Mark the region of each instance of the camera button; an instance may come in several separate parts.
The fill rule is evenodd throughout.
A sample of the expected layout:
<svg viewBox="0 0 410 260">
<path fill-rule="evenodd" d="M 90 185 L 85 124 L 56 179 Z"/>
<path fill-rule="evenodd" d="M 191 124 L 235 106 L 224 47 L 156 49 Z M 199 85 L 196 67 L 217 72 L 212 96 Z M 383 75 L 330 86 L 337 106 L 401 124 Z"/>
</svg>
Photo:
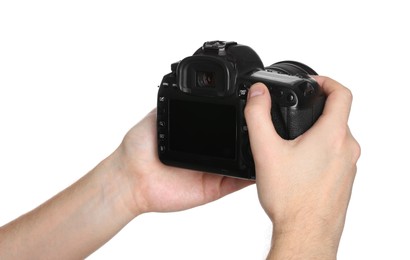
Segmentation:
<svg viewBox="0 0 410 260">
<path fill-rule="evenodd" d="M 282 90 L 272 89 L 272 93 L 274 97 L 278 98 L 282 98 L 284 95 L 284 91 Z"/>
<path fill-rule="evenodd" d="M 248 92 L 249 88 L 248 84 L 245 83 L 241 85 L 238 91 L 238 96 L 241 98 L 245 98 L 246 100 Z"/>
<path fill-rule="evenodd" d="M 157 106 L 158 114 L 162 115 L 166 115 L 167 111 L 167 110 L 166 106 L 158 106 L 158 108 Z"/>
<path fill-rule="evenodd" d="M 303 94 L 305 97 L 314 94 L 315 90 L 313 86 L 311 85 L 313 84 L 307 83 L 303 85 L 300 88 L 303 93 Z"/>
<path fill-rule="evenodd" d="M 159 147 L 158 148 L 160 153 L 165 153 L 166 151 L 166 146 L 164 145 L 159 145 Z"/>
<path fill-rule="evenodd" d="M 247 96 L 247 89 L 240 89 L 239 92 L 239 96 L 242 97 Z"/>
<path fill-rule="evenodd" d="M 160 121 L 158 121 L 158 125 L 161 127 L 165 127 L 166 126 L 166 122 L 162 120 Z"/>
<path fill-rule="evenodd" d="M 166 101 L 166 97 L 164 96 L 159 96 L 158 99 L 159 102 L 165 102 Z"/>
</svg>

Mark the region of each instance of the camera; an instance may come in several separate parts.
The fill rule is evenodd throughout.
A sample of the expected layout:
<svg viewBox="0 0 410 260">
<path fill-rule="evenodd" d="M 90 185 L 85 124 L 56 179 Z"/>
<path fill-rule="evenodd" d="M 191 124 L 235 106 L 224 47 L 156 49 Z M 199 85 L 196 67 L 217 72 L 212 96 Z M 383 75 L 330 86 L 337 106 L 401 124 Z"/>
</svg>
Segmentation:
<svg viewBox="0 0 410 260">
<path fill-rule="evenodd" d="M 281 61 L 265 67 L 256 52 L 249 47 L 235 42 L 215 41 L 205 42 L 193 55 L 171 65 L 171 73 L 164 76 L 158 90 L 157 109 L 157 135 L 158 155 L 161 162 L 168 165 L 247 179 L 255 179 L 255 168 L 249 141 L 248 131 L 244 114 L 248 90 L 253 83 L 262 82 L 268 87 L 272 102 L 271 115 L 273 124 L 277 132 L 282 138 L 290 140 L 295 138 L 309 129 L 322 113 L 325 101 L 325 96 L 317 82 L 310 75 L 318 75 L 313 69 L 299 62 L 293 61 Z"/>
</svg>

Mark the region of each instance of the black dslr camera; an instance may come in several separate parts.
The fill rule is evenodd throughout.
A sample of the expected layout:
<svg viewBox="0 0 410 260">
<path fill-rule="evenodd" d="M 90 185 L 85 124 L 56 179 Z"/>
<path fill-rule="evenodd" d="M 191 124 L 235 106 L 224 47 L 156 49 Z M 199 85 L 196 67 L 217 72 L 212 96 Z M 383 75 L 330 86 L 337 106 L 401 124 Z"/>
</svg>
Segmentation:
<svg viewBox="0 0 410 260">
<path fill-rule="evenodd" d="M 171 65 L 172 72 L 164 76 L 158 91 L 157 110 L 157 134 L 159 159 L 165 164 L 173 166 L 215 173 L 240 178 L 255 179 L 255 172 L 244 113 L 248 90 L 253 83 L 262 82 L 268 87 L 272 98 L 272 107 L 271 112 L 273 125 L 280 136 L 285 139 L 293 139 L 305 132 L 317 120 L 323 109 L 325 97 L 317 82 L 309 76 L 318 74 L 306 65 L 293 61 L 282 61 L 265 68 L 257 53 L 249 47 L 232 42 L 216 41 L 207 42 L 191 56 Z"/>
</svg>

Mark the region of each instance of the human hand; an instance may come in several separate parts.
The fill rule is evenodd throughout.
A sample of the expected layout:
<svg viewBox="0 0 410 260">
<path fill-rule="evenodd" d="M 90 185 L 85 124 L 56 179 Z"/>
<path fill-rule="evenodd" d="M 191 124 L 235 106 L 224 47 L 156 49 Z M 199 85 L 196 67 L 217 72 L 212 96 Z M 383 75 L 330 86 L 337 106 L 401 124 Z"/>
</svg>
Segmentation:
<svg viewBox="0 0 410 260">
<path fill-rule="evenodd" d="M 119 147 L 109 156 L 79 180 L 66 189 L 37 208 L 21 217 L 0 228 L 0 259 L 60 259 L 62 255 L 67 259 L 84 259 L 114 236 L 117 232 L 138 215 L 147 212 L 160 212 L 184 210 L 212 201 L 255 182 L 253 182 L 165 166 L 158 160 L 156 142 L 156 111 L 154 110 L 128 132 Z"/>
<path fill-rule="evenodd" d="M 292 245 L 294 253 L 296 248 L 302 249 L 306 241 L 314 241 L 336 253 L 344 223 L 347 209 L 356 172 L 356 164 L 360 154 L 360 147 L 351 134 L 347 123 L 352 100 L 351 92 L 333 79 L 317 76 L 316 79 L 327 95 L 327 99 L 323 113 L 315 124 L 306 132 L 294 140 L 283 140 L 276 132 L 271 121 L 270 109 L 271 103 L 269 92 L 263 84 L 256 84 L 250 89 L 245 115 L 249 131 L 251 147 L 256 167 L 256 181 L 260 203 L 274 224 L 273 247 L 277 246 L 292 238 L 296 244 L 302 237 L 303 242 L 298 245 Z M 313 249 L 318 253 L 318 246 Z"/>
<path fill-rule="evenodd" d="M 253 181 L 249 181 L 231 178 L 227 177 L 168 166 L 161 163 L 158 158 L 156 140 L 156 110 L 153 110 L 140 122 L 127 133 L 123 141 L 117 150 L 111 156 L 117 165 L 121 168 L 121 172 L 127 176 L 125 186 L 129 191 L 129 203 L 132 211 L 136 214 L 148 212 L 167 212 L 184 210 L 216 200 L 228 194 L 254 183 Z"/>
</svg>

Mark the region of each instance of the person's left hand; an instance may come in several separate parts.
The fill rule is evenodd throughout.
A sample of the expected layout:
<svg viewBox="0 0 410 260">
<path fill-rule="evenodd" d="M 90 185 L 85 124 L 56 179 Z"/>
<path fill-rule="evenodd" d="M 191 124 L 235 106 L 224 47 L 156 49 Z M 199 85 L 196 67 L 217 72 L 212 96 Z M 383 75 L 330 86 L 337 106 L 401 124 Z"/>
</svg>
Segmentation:
<svg viewBox="0 0 410 260">
<path fill-rule="evenodd" d="M 158 158 L 157 152 L 156 129 L 156 110 L 153 110 L 140 122 L 127 133 L 123 141 L 117 150 L 111 156 L 121 170 L 119 171 L 127 176 L 127 187 L 122 187 L 129 189 L 129 193 L 132 198 L 129 205 L 131 209 L 135 214 L 139 214 L 147 212 L 168 212 L 184 210 L 198 206 L 218 199 L 228 194 L 243 188 L 255 182 L 243 180 L 223 176 L 168 166 L 161 163 Z"/>
</svg>

